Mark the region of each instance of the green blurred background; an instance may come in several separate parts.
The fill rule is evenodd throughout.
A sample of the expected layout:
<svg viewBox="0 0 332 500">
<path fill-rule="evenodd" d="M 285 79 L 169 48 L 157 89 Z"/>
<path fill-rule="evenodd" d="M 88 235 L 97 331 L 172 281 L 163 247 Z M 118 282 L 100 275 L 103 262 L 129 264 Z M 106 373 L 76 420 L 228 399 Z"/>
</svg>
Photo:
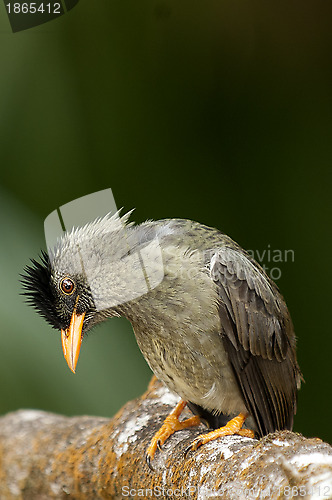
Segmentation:
<svg viewBox="0 0 332 500">
<path fill-rule="evenodd" d="M 144 392 L 151 374 L 137 347 L 129 323 L 117 318 L 96 329 L 83 344 L 76 377 L 68 369 L 62 354 L 60 336 L 23 303 L 18 280 L 24 266 L 44 248 L 43 220 L 54 208 L 89 193 L 111 187 L 118 207 L 136 208 L 132 218 L 138 222 L 149 218 L 186 217 L 220 228 L 245 247 L 262 252 L 266 249 L 294 250 L 294 261 L 264 264 L 282 270 L 278 284 L 290 308 L 298 338 L 298 356 L 306 381 L 300 393 L 295 431 L 332 441 L 329 424 L 331 369 L 331 328 L 329 318 L 331 307 L 331 262 L 332 68 L 331 2 L 195 1 L 150 1 L 140 0 L 92 2 L 81 0 L 74 9 L 56 20 L 26 31 L 12 34 L 3 3 L 0 7 L 0 200 L 1 239 L 0 340 L 1 414 L 27 406 L 67 414 L 113 415 L 126 401 Z"/>
</svg>

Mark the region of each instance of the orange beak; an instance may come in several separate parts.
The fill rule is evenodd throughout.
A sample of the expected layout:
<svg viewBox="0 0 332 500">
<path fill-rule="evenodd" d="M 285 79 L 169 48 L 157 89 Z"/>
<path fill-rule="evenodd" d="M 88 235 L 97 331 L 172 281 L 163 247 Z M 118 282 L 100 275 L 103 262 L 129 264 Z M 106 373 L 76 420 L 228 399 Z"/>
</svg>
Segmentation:
<svg viewBox="0 0 332 500">
<path fill-rule="evenodd" d="M 64 356 L 71 371 L 75 373 L 77 363 L 81 346 L 82 338 L 82 330 L 85 313 L 78 315 L 75 310 L 72 315 L 70 324 L 69 328 L 65 330 L 61 330 L 62 345 Z"/>
</svg>

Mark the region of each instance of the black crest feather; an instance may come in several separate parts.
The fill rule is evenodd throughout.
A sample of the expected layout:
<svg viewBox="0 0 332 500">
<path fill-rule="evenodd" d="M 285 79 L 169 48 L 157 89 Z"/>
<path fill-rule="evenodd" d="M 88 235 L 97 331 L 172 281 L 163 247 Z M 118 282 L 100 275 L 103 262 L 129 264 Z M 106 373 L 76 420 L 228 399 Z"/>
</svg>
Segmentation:
<svg viewBox="0 0 332 500">
<path fill-rule="evenodd" d="M 54 308 L 55 298 L 51 283 L 51 278 L 52 272 L 48 254 L 44 251 L 42 251 L 40 257 L 40 262 L 34 259 L 31 259 L 32 266 L 26 266 L 24 270 L 26 273 L 21 275 L 22 279 L 21 281 L 24 290 L 22 294 L 26 297 L 26 301 L 35 308 L 42 317 L 54 328 L 59 329 L 60 327 Z"/>
</svg>

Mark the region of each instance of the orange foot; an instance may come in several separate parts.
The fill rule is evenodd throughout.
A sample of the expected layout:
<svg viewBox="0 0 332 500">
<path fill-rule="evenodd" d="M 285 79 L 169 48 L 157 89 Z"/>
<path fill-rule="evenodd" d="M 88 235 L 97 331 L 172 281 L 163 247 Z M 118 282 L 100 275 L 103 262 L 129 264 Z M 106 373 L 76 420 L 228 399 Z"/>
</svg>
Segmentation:
<svg viewBox="0 0 332 500">
<path fill-rule="evenodd" d="M 198 447 L 211 441 L 219 437 L 236 434 L 242 436 L 254 438 L 254 431 L 247 429 L 242 429 L 242 425 L 248 416 L 248 414 L 240 413 L 238 416 L 230 420 L 225 426 L 208 433 L 199 435 L 190 445 L 185 451 L 185 456 L 191 451 L 197 450 Z"/>
<path fill-rule="evenodd" d="M 181 422 L 179 421 L 179 417 L 187 404 L 186 401 L 181 400 L 170 414 L 167 416 L 158 432 L 153 437 L 149 446 L 147 450 L 146 457 L 146 461 L 150 469 L 154 470 L 151 464 L 157 449 L 161 450 L 162 446 L 169 437 L 175 432 L 190 427 L 195 426 L 200 424 L 200 418 L 196 416 L 191 417 Z"/>
</svg>

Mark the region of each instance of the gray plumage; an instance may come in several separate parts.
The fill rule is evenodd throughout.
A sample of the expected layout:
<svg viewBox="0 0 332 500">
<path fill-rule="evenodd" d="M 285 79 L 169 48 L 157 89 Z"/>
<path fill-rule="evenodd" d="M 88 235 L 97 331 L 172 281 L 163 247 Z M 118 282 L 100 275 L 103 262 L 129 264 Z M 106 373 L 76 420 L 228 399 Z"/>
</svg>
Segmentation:
<svg viewBox="0 0 332 500">
<path fill-rule="evenodd" d="M 174 219 L 148 222 L 135 226 L 127 222 L 127 216 L 120 218 L 115 215 L 94 222 L 65 235 L 42 265 L 35 263 L 35 268 L 29 268 L 25 284 L 30 301 L 55 328 L 68 328 L 77 294 L 77 310 L 86 312 L 82 334 L 101 321 L 113 316 L 126 316 L 132 324 L 138 344 L 147 362 L 156 376 L 183 399 L 214 428 L 221 425 L 223 416 L 248 411 L 252 417 L 251 421 L 260 436 L 279 429 L 291 429 L 296 408 L 297 390 L 300 386 L 301 375 L 296 359 L 294 331 L 287 307 L 277 287 L 255 261 L 229 237 L 215 229 L 188 220 Z M 75 294 L 69 297 L 63 296 L 58 284 L 65 277 L 70 277 L 76 284 Z"/>
</svg>

